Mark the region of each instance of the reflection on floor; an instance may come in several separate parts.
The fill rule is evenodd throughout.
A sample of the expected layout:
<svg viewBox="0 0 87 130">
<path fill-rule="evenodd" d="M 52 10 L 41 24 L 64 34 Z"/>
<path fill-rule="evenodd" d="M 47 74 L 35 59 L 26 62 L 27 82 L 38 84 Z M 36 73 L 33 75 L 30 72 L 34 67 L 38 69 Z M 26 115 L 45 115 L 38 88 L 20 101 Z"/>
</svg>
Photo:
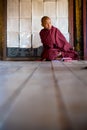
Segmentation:
<svg viewBox="0 0 87 130">
<path fill-rule="evenodd" d="M 87 61 L 76 61 L 66 62 L 54 61 L 50 62 L 50 61 L 46 62 L 34 61 L 31 62 L 27 61 L 0 61 L 0 130 L 87 130 Z"/>
</svg>

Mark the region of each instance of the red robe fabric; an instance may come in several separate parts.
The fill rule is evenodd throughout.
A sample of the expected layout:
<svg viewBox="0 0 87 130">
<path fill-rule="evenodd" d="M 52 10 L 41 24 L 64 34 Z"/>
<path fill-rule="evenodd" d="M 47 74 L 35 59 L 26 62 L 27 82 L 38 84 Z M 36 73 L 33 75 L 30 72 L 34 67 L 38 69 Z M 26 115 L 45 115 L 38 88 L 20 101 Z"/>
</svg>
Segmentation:
<svg viewBox="0 0 87 130">
<path fill-rule="evenodd" d="M 43 45 L 43 49 L 42 56 L 41 54 L 42 59 L 53 60 L 55 60 L 57 57 L 60 51 L 62 53 L 62 57 L 69 57 L 75 60 L 78 59 L 78 56 L 76 52 L 74 51 L 72 46 L 68 43 L 66 39 L 63 35 L 59 30 L 59 29 L 53 26 L 52 26 L 50 30 L 44 29 L 43 28 L 40 32 L 40 35 L 41 41 Z"/>
</svg>

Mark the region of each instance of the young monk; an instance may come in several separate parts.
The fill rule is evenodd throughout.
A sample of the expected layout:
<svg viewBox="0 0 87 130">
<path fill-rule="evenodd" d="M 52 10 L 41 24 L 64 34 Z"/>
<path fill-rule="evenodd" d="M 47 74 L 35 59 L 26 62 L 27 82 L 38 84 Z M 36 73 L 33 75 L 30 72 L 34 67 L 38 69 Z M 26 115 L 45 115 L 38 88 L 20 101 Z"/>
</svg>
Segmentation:
<svg viewBox="0 0 87 130">
<path fill-rule="evenodd" d="M 70 58 L 75 60 L 78 59 L 78 55 L 77 54 L 73 49 L 73 48 L 67 41 L 63 35 L 59 30 L 59 29 L 55 27 L 51 24 L 51 20 L 48 16 L 44 16 L 43 18 L 42 16 L 41 23 L 41 24 L 44 28 L 40 31 L 40 35 L 41 41 L 43 45 L 43 51 L 41 56 L 42 58 L 42 60 L 49 60 L 47 61 L 52 60 L 54 60 L 65 57 L 70 57 Z"/>
</svg>

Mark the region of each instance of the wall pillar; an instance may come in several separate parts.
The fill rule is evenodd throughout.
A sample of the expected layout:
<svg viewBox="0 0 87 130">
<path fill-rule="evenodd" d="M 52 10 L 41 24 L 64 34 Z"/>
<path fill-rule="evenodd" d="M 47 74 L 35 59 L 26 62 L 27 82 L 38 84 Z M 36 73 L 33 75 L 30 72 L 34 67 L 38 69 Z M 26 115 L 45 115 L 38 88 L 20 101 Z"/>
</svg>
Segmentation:
<svg viewBox="0 0 87 130">
<path fill-rule="evenodd" d="M 83 45 L 84 47 L 83 38 L 83 18 L 82 20 L 83 14 L 83 9 L 82 11 L 83 7 L 83 0 L 75 0 L 75 31 L 74 29 L 75 35 L 75 48 L 79 54 L 79 58 L 82 59 L 83 59 Z"/>
<path fill-rule="evenodd" d="M 69 19 L 69 41 L 72 46 L 74 46 L 74 0 L 68 0 L 68 5 Z"/>
<path fill-rule="evenodd" d="M 83 34 L 84 47 L 84 60 L 87 60 L 87 0 L 84 0 L 83 3 L 83 33 L 84 35 Z"/>
<path fill-rule="evenodd" d="M 0 3 L 0 61 L 2 59 L 3 55 L 3 0 L 1 0 Z"/>
</svg>

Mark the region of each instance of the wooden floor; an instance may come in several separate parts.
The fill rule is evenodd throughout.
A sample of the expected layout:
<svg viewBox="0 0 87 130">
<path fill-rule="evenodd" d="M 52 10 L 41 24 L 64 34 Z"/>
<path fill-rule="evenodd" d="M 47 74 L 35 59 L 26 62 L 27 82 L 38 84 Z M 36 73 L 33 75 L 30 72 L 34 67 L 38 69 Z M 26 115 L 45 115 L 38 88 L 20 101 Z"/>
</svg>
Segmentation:
<svg viewBox="0 0 87 130">
<path fill-rule="evenodd" d="M 87 61 L 78 61 L 64 62 L 54 61 L 50 62 L 50 61 L 46 62 L 34 61 L 36 62 L 24 61 L 0 61 L 0 130 L 87 130 Z"/>
</svg>

